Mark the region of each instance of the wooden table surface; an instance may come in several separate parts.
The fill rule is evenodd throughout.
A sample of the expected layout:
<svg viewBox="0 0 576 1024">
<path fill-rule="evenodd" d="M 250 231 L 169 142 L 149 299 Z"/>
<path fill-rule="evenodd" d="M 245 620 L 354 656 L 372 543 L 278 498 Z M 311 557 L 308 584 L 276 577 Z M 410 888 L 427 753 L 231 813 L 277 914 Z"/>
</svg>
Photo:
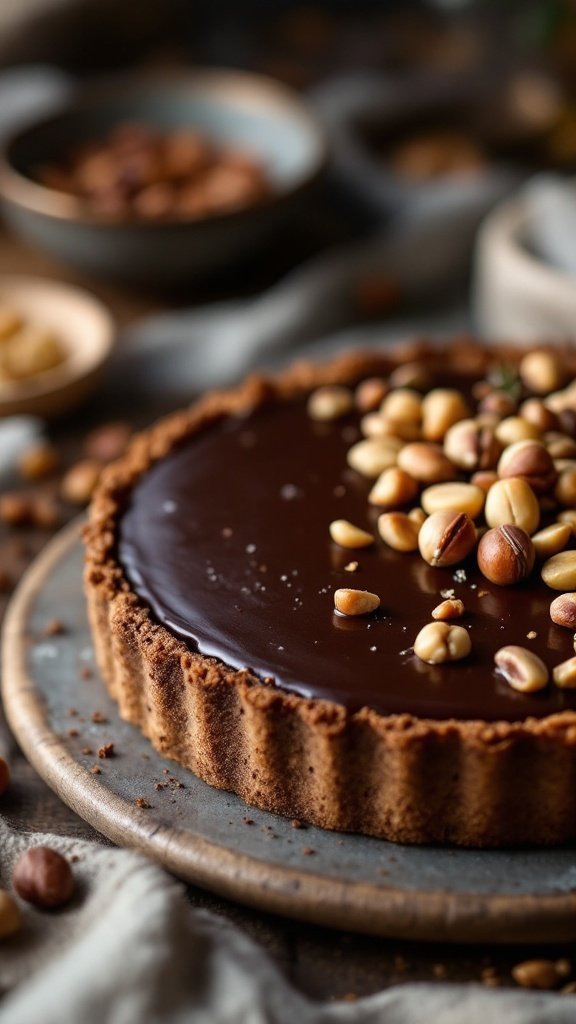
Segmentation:
<svg viewBox="0 0 576 1024">
<path fill-rule="evenodd" d="M 392 984 L 412 980 L 480 981 L 495 974 L 499 984 L 511 984 L 510 966 L 530 956 L 570 956 L 574 951 L 565 947 L 533 948 L 441 946 L 364 937 L 284 920 L 247 909 L 189 886 L 187 890 L 191 904 L 225 915 L 260 943 L 299 990 L 316 999 L 352 999 L 373 993 Z M 9 792 L 2 800 L 2 812 L 12 826 L 20 830 L 51 831 L 64 835 L 106 842 L 57 798 L 30 767 L 7 732 L 4 722 L 0 722 L 0 751 L 10 762 L 13 781 Z M 110 305 L 121 324 L 167 306 L 167 300 L 88 280 L 65 269 L 0 232 L 0 272 L 36 273 L 66 280 L 88 287 Z M 10 528 L 0 524 L 0 566 L 14 583 L 48 538 L 49 532 L 26 527 Z M 109 418 L 116 411 L 101 407 L 97 396 L 81 413 L 51 428 L 51 433 L 67 464 L 81 453 L 82 435 L 92 426 Z M 161 410 L 129 409 L 134 424 L 140 426 Z M 78 511 L 62 505 L 62 523 Z M 9 593 L 0 594 L 0 616 L 9 597 Z M 199 298 L 198 293 L 177 298 L 189 303 Z"/>
</svg>

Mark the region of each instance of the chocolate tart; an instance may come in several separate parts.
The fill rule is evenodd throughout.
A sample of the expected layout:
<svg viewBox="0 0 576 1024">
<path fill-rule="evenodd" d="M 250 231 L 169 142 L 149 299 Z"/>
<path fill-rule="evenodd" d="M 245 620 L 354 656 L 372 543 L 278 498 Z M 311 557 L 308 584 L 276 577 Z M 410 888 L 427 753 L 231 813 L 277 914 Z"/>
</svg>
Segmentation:
<svg viewBox="0 0 576 1024">
<path fill-rule="evenodd" d="M 141 729 L 155 747 L 213 786 L 235 792 L 248 804 L 330 829 L 358 832 L 399 842 L 490 846 L 562 843 L 576 836 L 576 691 L 549 686 L 540 693 L 518 693 L 494 671 L 494 652 L 506 643 L 528 645 L 550 666 L 574 655 L 572 633 L 550 622 L 549 607 L 554 594 L 535 575 L 520 587 L 497 587 L 482 577 L 473 557 L 461 566 L 431 568 L 417 553 L 401 554 L 379 543 L 358 553 L 336 547 L 329 538 L 328 522 L 340 517 L 373 529 L 379 511 L 366 504 L 371 483 L 346 466 L 346 451 L 359 436 L 357 412 L 333 423 L 315 423 L 306 413 L 306 396 L 321 383 L 355 383 L 372 375 L 386 375 L 407 361 L 417 360 L 434 381 L 467 391 L 496 361 L 519 359 L 518 353 L 457 342 L 442 350 L 419 343 L 391 354 L 351 354 L 323 366 L 300 364 L 272 380 L 254 377 L 235 390 L 212 393 L 136 438 L 126 456 L 106 470 L 93 501 L 87 533 L 86 593 L 97 658 L 107 686 L 123 717 Z M 445 591 L 464 599 L 472 643 L 472 654 L 460 663 L 428 665 L 413 655 L 414 638 Z M 379 593 L 382 607 L 372 617 L 346 618 L 333 613 L 333 591 L 341 586 Z M 576 372 L 575 357 L 565 352 L 572 374 Z"/>
</svg>

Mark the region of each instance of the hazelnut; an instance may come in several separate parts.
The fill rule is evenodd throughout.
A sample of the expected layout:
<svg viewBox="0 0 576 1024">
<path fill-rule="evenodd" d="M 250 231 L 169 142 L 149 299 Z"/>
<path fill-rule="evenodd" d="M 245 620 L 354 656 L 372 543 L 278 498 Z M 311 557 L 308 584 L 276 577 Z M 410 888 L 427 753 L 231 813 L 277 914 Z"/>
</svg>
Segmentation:
<svg viewBox="0 0 576 1024">
<path fill-rule="evenodd" d="M 557 522 L 551 524 L 532 536 L 532 542 L 536 553 L 536 557 L 542 560 L 550 557 L 558 553 L 566 548 L 570 540 L 572 533 L 572 527 L 567 523 Z"/>
<path fill-rule="evenodd" d="M 534 566 L 535 556 L 534 546 L 528 534 L 520 527 L 505 524 L 487 531 L 480 540 L 478 548 L 478 565 L 483 575 L 493 583 L 503 586 L 516 584 L 529 576 Z"/>
<path fill-rule="evenodd" d="M 428 517 L 421 527 L 418 536 L 418 545 L 421 555 L 428 564 L 441 567 L 455 564 L 465 559 L 475 546 L 476 542 L 476 530 L 472 519 L 465 513 L 456 513 L 448 511 L 438 511 Z"/>
<path fill-rule="evenodd" d="M 125 451 L 131 436 L 132 430 L 128 423 L 121 421 L 105 423 L 89 433 L 84 441 L 84 451 L 88 457 L 103 463 L 109 462 L 121 456 Z"/>
<path fill-rule="evenodd" d="M 527 354 L 521 361 L 519 367 L 519 372 L 522 382 L 527 389 L 535 394 L 546 395 L 561 387 L 565 377 L 564 369 L 560 360 L 554 353 L 546 350 L 536 350 Z"/>
<path fill-rule="evenodd" d="M 518 985 L 524 988 L 539 990 L 550 990 L 556 988 L 561 981 L 562 975 L 558 970 L 555 962 L 543 959 L 535 959 L 522 962 L 512 968 L 512 976 Z"/>
<path fill-rule="evenodd" d="M 399 388 L 387 394 L 380 407 L 380 412 L 385 419 L 406 423 L 420 424 L 422 412 L 422 397 L 418 392 L 409 388 Z"/>
<path fill-rule="evenodd" d="M 57 470 L 59 463 L 59 458 L 58 453 L 54 447 L 47 443 L 40 443 L 25 450 L 19 461 L 19 469 L 21 474 L 25 479 L 33 481 L 42 479 L 53 474 Z"/>
<path fill-rule="evenodd" d="M 421 501 L 424 511 L 429 514 L 440 511 L 465 512 L 473 519 L 480 515 L 484 506 L 485 494 L 480 488 L 472 484 L 455 481 L 432 485 L 422 492 Z"/>
<path fill-rule="evenodd" d="M 449 428 L 457 422 L 469 417 L 469 408 L 462 394 L 454 389 L 438 388 L 430 390 L 424 398 L 422 404 L 422 426 L 423 436 L 430 441 L 442 441 Z"/>
<path fill-rule="evenodd" d="M 370 492 L 368 498 L 370 503 L 383 507 L 396 508 L 411 502 L 418 495 L 418 483 L 402 469 L 396 466 L 392 466 L 385 470 L 379 477 Z"/>
<path fill-rule="evenodd" d="M 502 450 L 502 446 L 491 427 L 483 425 L 472 419 L 468 419 L 460 421 L 449 428 L 444 439 L 444 451 L 453 464 L 470 472 L 477 470 L 489 470 L 495 467 Z"/>
<path fill-rule="evenodd" d="M 356 405 L 360 412 L 366 413 L 374 411 L 378 409 L 389 390 L 388 384 L 383 378 L 377 377 L 364 379 L 357 387 L 355 393 L 355 399 Z"/>
<path fill-rule="evenodd" d="M 465 612 L 465 607 L 462 600 L 453 598 L 449 598 L 439 603 L 433 610 L 431 614 L 433 619 L 443 621 L 461 617 Z"/>
<path fill-rule="evenodd" d="M 17 526 L 27 524 L 30 519 L 30 502 L 26 496 L 12 492 L 8 492 L 0 495 L 0 520 L 9 525 Z"/>
<path fill-rule="evenodd" d="M 397 464 L 414 479 L 423 483 L 430 484 L 453 480 L 456 474 L 455 469 L 453 465 L 438 445 L 424 442 L 413 442 L 404 446 L 397 454 Z"/>
<path fill-rule="evenodd" d="M 470 480 L 470 483 L 481 488 L 486 495 L 493 484 L 497 482 L 498 478 L 497 473 L 492 470 L 490 471 L 479 471 L 473 474 Z"/>
<path fill-rule="evenodd" d="M 500 480 L 491 487 L 486 497 L 485 510 L 485 516 L 488 526 L 494 527 L 506 524 L 519 526 L 529 534 L 533 533 L 537 529 L 540 518 L 540 509 L 537 498 L 529 485 L 521 478 L 513 477 Z"/>
<path fill-rule="evenodd" d="M 70 468 L 63 478 L 61 486 L 62 497 L 68 502 L 81 506 L 86 505 L 90 500 L 99 478 L 102 470 L 101 464 L 94 460 L 87 459 L 78 462 Z"/>
<path fill-rule="evenodd" d="M 371 437 L 366 439 L 359 441 L 350 448 L 347 454 L 347 462 L 350 467 L 362 475 L 370 479 L 376 479 L 388 468 L 396 464 L 399 451 L 402 445 L 401 441 L 395 438 L 389 437 L 377 438 Z"/>
<path fill-rule="evenodd" d="M 478 407 L 480 412 L 493 414 L 499 419 L 503 419 L 514 414 L 517 407 L 517 402 L 507 392 L 496 390 L 490 390 L 481 400 Z"/>
<path fill-rule="evenodd" d="M 552 589 L 564 592 L 571 592 L 576 590 L 576 550 L 567 550 L 559 553 L 548 559 L 544 564 L 541 571 L 541 576 L 546 585 Z"/>
<path fill-rule="evenodd" d="M 535 493 L 539 494 L 548 492 L 553 488 L 557 478 L 557 474 L 552 457 L 544 445 L 537 441 L 528 439 L 516 442 L 508 446 L 501 455 L 497 468 L 498 475 L 501 479 L 506 478 L 517 477 L 526 481 Z"/>
<path fill-rule="evenodd" d="M 494 657 L 496 667 L 512 688 L 520 692 L 536 692 L 542 689 L 547 685 L 549 677 L 548 669 L 541 659 L 531 651 L 520 646 L 511 645 L 501 648 Z"/>
<path fill-rule="evenodd" d="M 435 621 L 424 626 L 418 634 L 414 643 L 414 654 L 422 660 L 430 664 L 438 664 L 450 661 L 456 661 L 464 658 L 471 652 L 471 642 L 469 633 L 464 627 L 441 621 Z"/>
<path fill-rule="evenodd" d="M 58 908 L 66 904 L 73 894 L 74 882 L 72 871 L 68 862 L 60 853 L 48 847 L 36 846 L 27 850 L 19 857 L 13 870 L 12 881 L 15 891 L 22 899 L 44 909 Z"/>
<path fill-rule="evenodd" d="M 430 384 L 430 372 L 427 366 L 421 362 L 413 361 L 415 362 L 404 363 L 394 369 L 390 375 L 390 386 L 394 388 L 403 388 L 405 387 L 422 391 L 427 390 Z"/>
<path fill-rule="evenodd" d="M 556 686 L 562 689 L 572 689 L 576 688 L 576 657 L 572 657 L 553 667 L 553 681 Z"/>
<path fill-rule="evenodd" d="M 572 631 L 576 631 L 576 592 L 565 593 L 560 595 L 551 602 L 550 609 L 550 616 L 553 622 L 558 625 L 563 627 L 568 628 Z"/>
<path fill-rule="evenodd" d="M 325 385 L 312 392 L 309 398 L 307 408 L 308 414 L 313 420 L 322 421 L 330 421 L 338 419 L 352 411 L 354 405 L 352 393 L 349 388 L 339 385 Z"/>
<path fill-rule="evenodd" d="M 21 918 L 20 911 L 16 902 L 9 893 L 0 888 L 0 939 L 6 938 L 19 930 L 21 926 Z"/>
<path fill-rule="evenodd" d="M 385 543 L 395 550 L 404 552 L 417 550 L 420 524 L 413 519 L 410 514 L 398 512 L 391 512 L 380 515 L 378 519 L 378 529 L 380 536 Z"/>
<path fill-rule="evenodd" d="M 576 469 L 572 468 L 562 469 L 555 488 L 554 495 L 559 504 L 568 508 L 574 508 L 576 505 Z"/>
<path fill-rule="evenodd" d="M 501 421 L 495 428 L 495 432 L 498 439 L 504 447 L 512 444 L 518 441 L 531 439 L 538 440 L 541 435 L 541 431 L 533 424 L 519 417 L 511 416 Z"/>
<path fill-rule="evenodd" d="M 374 538 L 372 534 L 358 527 L 346 520 L 341 519 L 331 522 L 329 529 L 330 535 L 332 540 L 341 547 L 353 549 L 366 547 L 370 545 L 374 542 Z"/>
<path fill-rule="evenodd" d="M 559 427 L 559 417 L 538 398 L 529 398 L 522 403 L 519 410 L 521 418 L 537 427 L 541 432 L 556 431 Z"/>
<path fill-rule="evenodd" d="M 379 596 L 371 592 L 345 588 L 342 588 L 335 591 L 334 596 L 334 604 L 335 610 L 344 615 L 349 616 L 360 616 L 368 614 L 376 610 L 380 604 L 380 600 Z"/>
</svg>

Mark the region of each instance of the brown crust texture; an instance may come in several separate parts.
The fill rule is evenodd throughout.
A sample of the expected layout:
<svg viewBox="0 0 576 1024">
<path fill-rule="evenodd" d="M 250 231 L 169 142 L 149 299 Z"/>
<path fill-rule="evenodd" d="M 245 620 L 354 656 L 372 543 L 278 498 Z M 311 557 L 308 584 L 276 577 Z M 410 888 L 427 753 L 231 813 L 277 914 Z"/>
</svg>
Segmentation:
<svg viewBox="0 0 576 1024">
<path fill-rule="evenodd" d="M 272 381 L 254 377 L 235 390 L 213 393 L 136 438 L 126 457 L 106 470 L 93 502 L 85 534 L 87 550 L 85 585 L 96 656 L 109 692 L 118 703 L 121 716 L 138 727 L 161 753 L 176 761 L 213 786 L 235 792 L 249 804 L 330 829 L 359 832 L 403 843 L 445 843 L 474 846 L 562 843 L 576 836 L 576 712 L 516 722 L 432 721 L 405 715 L 383 716 L 367 708 L 353 714 L 337 704 L 306 699 L 266 685 L 247 671 L 235 671 L 216 659 L 189 652 L 185 645 L 152 619 L 150 611 L 132 590 L 116 557 L 116 530 L 129 490 L 144 472 L 178 443 L 223 416 L 245 411 L 268 401 L 286 398 L 327 382 L 352 381 L 390 368 L 390 360 L 437 359 L 439 350 L 421 343 L 395 353 L 350 355 L 321 367 L 301 363 Z M 482 368 L 493 352 L 464 342 L 452 344 L 443 354 L 453 367 Z"/>
</svg>

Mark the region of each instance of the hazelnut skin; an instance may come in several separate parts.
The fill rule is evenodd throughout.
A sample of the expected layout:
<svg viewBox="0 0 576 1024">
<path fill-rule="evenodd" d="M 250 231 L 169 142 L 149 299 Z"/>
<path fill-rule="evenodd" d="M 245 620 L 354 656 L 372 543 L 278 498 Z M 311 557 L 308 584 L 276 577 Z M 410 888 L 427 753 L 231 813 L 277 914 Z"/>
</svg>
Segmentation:
<svg viewBox="0 0 576 1024">
<path fill-rule="evenodd" d="M 20 856 L 15 865 L 12 877 L 13 886 L 18 896 L 38 907 L 45 909 L 53 909 L 61 907 L 69 901 L 74 889 L 74 878 L 68 861 L 55 850 L 44 846 L 37 846 L 29 849 Z"/>
<path fill-rule="evenodd" d="M 530 537 L 522 528 L 512 525 L 504 525 L 488 530 L 480 540 L 477 554 L 479 567 L 484 576 L 495 584 L 503 586 L 513 585 L 520 582 L 529 576 L 533 568 L 535 560 L 535 551 Z"/>
</svg>

